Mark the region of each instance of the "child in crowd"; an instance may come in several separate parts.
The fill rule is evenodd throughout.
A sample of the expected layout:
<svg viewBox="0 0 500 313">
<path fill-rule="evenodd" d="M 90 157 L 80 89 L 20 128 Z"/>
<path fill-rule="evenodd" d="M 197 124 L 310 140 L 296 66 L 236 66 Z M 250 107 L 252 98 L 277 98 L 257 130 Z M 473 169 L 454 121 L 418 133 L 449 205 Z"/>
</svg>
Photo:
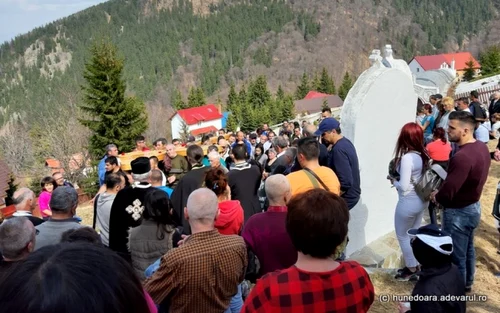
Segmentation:
<svg viewBox="0 0 500 313">
<path fill-rule="evenodd" d="M 57 187 L 57 184 L 53 177 L 49 176 L 47 176 L 42 179 L 40 184 L 42 188 L 42 191 L 39 196 L 38 202 L 40 211 L 43 219 L 48 219 L 51 215 L 52 217 L 52 212 L 49 206 L 50 201 L 53 190 Z"/>
</svg>

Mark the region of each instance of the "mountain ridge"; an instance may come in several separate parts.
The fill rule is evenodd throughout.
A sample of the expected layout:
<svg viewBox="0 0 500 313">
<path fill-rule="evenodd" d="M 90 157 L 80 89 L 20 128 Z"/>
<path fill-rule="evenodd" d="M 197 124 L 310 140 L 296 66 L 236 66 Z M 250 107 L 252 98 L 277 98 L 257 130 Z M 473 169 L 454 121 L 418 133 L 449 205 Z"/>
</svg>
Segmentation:
<svg viewBox="0 0 500 313">
<path fill-rule="evenodd" d="M 161 97 L 164 105 L 170 105 L 169 95 L 178 88 L 185 96 L 192 85 L 202 86 L 209 95 L 208 100 L 225 99 L 230 82 L 240 86 L 253 77 L 266 74 L 272 92 L 280 85 L 288 92 L 293 91 L 304 71 L 311 74 L 326 67 L 338 84 L 346 71 L 358 75 L 369 66 L 368 55 L 372 49 L 392 43 L 395 56 L 408 59 L 412 54 L 426 52 L 454 51 L 468 48 L 481 49 L 481 38 L 488 38 L 492 32 L 480 21 L 468 28 L 450 27 L 440 50 L 431 45 L 441 33 L 430 28 L 433 24 L 415 21 L 423 7 L 443 7 L 457 0 L 423 0 L 419 6 L 412 1 L 398 0 L 338 0 L 334 1 L 306 0 L 283 1 L 173 0 L 110 0 L 35 30 L 0 46 L 0 114 L 2 123 L 17 115 L 25 116 L 30 120 L 41 117 L 55 105 L 64 105 L 68 100 L 60 94 L 72 92 L 74 101 L 78 101 L 84 63 L 88 56 L 88 48 L 94 40 L 107 36 L 118 44 L 126 64 L 126 77 L 129 93 L 136 94 L 148 101 Z M 494 9 L 494 1 L 476 0 L 475 5 L 483 11 Z M 466 11 L 447 18 L 451 21 L 468 16 Z M 458 0 L 465 6 L 470 5 L 472 0 Z M 470 28 L 479 34 L 462 34 Z"/>
</svg>

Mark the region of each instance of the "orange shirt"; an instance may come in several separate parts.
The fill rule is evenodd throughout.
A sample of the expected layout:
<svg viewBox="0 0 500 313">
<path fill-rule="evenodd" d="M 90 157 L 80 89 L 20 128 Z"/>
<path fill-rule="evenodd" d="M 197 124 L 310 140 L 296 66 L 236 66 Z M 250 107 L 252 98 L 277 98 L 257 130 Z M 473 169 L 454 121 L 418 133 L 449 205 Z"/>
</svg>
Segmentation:
<svg viewBox="0 0 500 313">
<path fill-rule="evenodd" d="M 426 148 L 431 159 L 435 161 L 448 161 L 452 150 L 451 144 L 449 142 L 443 143 L 441 139 L 433 141 L 428 144 L 427 144 Z"/>
<path fill-rule="evenodd" d="M 299 170 L 301 171 L 293 172 L 286 176 L 290 184 L 291 188 L 291 192 L 292 196 L 301 193 L 305 192 L 314 188 L 313 184 L 304 170 Z M 323 182 L 329 189 L 332 192 L 337 195 L 340 195 L 340 183 L 338 178 L 336 174 L 330 168 L 323 166 L 320 167 L 313 170 L 313 171 Z M 318 181 L 319 188 L 323 188 L 319 182 Z"/>
</svg>

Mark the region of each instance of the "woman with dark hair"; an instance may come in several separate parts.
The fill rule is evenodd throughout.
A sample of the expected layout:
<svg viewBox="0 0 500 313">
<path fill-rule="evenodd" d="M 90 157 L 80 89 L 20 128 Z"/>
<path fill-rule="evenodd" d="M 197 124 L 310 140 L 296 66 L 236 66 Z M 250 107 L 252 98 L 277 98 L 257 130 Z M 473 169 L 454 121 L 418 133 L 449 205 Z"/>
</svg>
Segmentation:
<svg viewBox="0 0 500 313">
<path fill-rule="evenodd" d="M 276 167 L 277 165 L 272 166 L 277 159 L 277 153 L 275 149 L 273 148 L 271 148 L 267 150 L 268 159 L 264 167 L 264 172 L 268 173 L 272 173 Z"/>
<path fill-rule="evenodd" d="M 254 160 L 259 163 L 259 166 L 263 169 L 268 159 L 268 156 L 264 153 L 264 149 L 263 144 L 260 143 L 256 145 L 255 149 Z"/>
<path fill-rule="evenodd" d="M 44 247 L 33 253 L 21 264 L 23 270 L 13 271 L 6 276 L 0 285 L 0 312 L 44 313 L 54 312 L 63 313 L 82 313 L 95 312 L 118 313 L 157 312 L 156 307 L 149 296 L 142 287 L 131 266 L 121 257 L 114 252 L 104 247 L 93 244 L 79 243 L 77 244 L 62 244 Z"/>
<path fill-rule="evenodd" d="M 129 243 L 129 247 L 131 254 L 132 264 L 139 278 L 144 279 L 145 277 L 144 273 L 147 268 L 158 259 L 174 247 L 177 247 L 177 243 L 181 240 L 180 232 L 176 228 L 177 223 L 173 215 L 173 211 L 167 194 L 159 188 L 148 193 L 145 198 L 143 217 L 142 224 L 130 230 Z"/>
<path fill-rule="evenodd" d="M 228 176 L 220 169 L 213 169 L 206 173 L 205 186 L 216 194 L 219 204 L 219 214 L 215 222 L 215 226 L 221 234 L 228 235 L 239 235 L 242 229 L 244 218 L 244 214 L 243 209 L 239 200 L 231 200 L 231 191 L 228 182 Z"/>
<path fill-rule="evenodd" d="M 374 300 L 374 287 L 367 272 L 361 265 L 354 261 L 338 261 L 333 257 L 341 254 L 347 242 L 349 211 L 346 203 L 341 197 L 323 189 L 316 188 L 294 196 L 288 203 L 286 218 L 286 230 L 293 245 L 297 252 L 297 262 L 287 269 L 271 272 L 259 279 L 247 298 L 241 312 L 247 313 L 312 312 L 367 312 Z"/>
<path fill-rule="evenodd" d="M 429 104 L 425 104 L 423 107 L 423 111 L 425 115 L 422 120 L 421 125 L 422 130 L 424 131 L 423 134 L 425 142 L 426 143 L 430 142 L 432 139 L 432 134 L 434 127 L 435 121 L 432 112 L 432 106 Z"/>
<path fill-rule="evenodd" d="M 447 167 L 447 165 L 450 158 L 450 154 L 452 150 L 451 144 L 447 141 L 445 131 L 443 128 L 439 127 L 434 130 L 433 135 L 433 141 L 429 143 L 426 147 L 430 158 L 437 164 L 441 165 L 445 170 Z"/>
<path fill-rule="evenodd" d="M 40 211 L 43 219 L 45 220 L 52 216 L 52 212 L 49 206 L 50 201 L 52 193 L 57 187 L 57 183 L 52 176 L 46 176 L 41 180 L 40 185 L 42 187 L 42 191 L 39 196 L 38 202 Z"/>
<path fill-rule="evenodd" d="M 416 275 L 418 263 L 413 254 L 410 243 L 410 239 L 407 233 L 408 229 L 415 228 L 419 228 L 423 217 L 424 209 L 428 206 L 428 202 L 424 202 L 416 193 L 414 184 L 419 181 L 428 163 L 429 159 L 427 152 L 424 147 L 423 135 L 423 131 L 421 126 L 415 123 L 408 123 L 402 127 L 395 150 L 396 169 L 400 176 L 399 180 L 389 177 L 390 180 L 398 192 L 399 199 L 395 211 L 395 230 L 402 251 L 406 266 L 398 272 L 395 279 L 402 280 L 415 280 L 419 278 Z"/>
</svg>

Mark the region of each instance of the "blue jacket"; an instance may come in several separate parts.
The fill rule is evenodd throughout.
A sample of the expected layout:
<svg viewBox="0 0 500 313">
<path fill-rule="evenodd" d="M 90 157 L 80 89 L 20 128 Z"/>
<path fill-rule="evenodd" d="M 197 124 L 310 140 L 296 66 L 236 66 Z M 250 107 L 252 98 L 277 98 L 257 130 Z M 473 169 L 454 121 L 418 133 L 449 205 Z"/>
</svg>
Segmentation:
<svg viewBox="0 0 500 313">
<path fill-rule="evenodd" d="M 245 139 L 242 141 L 245 143 L 247 151 L 249 158 L 249 159 L 252 158 L 252 154 L 251 156 L 252 151 L 252 147 L 250 143 L 251 142 L 249 142 Z M 236 142 L 230 147 L 233 148 L 237 145 L 237 142 Z"/>
<path fill-rule="evenodd" d="M 99 181 L 99 185 L 101 186 L 104 184 L 105 180 L 105 172 L 106 174 L 105 165 L 105 161 L 108 157 L 106 154 L 100 161 L 98 165 L 98 171 Z"/>
<path fill-rule="evenodd" d="M 358 157 L 354 146 L 347 138 L 343 137 L 333 146 L 329 154 L 328 166 L 335 172 L 340 182 L 342 194 L 342 196 L 345 200 L 350 210 L 359 202 L 361 192 L 360 183 L 360 177 Z"/>
</svg>

